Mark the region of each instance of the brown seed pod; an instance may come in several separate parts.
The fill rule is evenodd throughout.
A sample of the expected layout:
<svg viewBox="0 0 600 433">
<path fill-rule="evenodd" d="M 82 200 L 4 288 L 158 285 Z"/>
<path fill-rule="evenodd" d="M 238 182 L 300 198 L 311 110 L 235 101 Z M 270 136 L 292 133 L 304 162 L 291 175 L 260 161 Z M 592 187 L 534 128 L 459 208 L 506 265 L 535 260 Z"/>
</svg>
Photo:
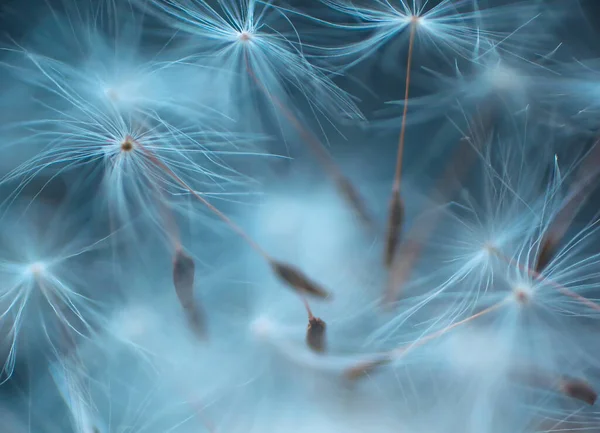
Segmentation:
<svg viewBox="0 0 600 433">
<path fill-rule="evenodd" d="M 385 249 L 385 264 L 389 269 L 393 264 L 400 238 L 402 227 L 404 220 L 404 206 L 399 191 L 395 190 L 392 194 L 389 213 Z"/>
<path fill-rule="evenodd" d="M 590 384 L 585 381 L 580 379 L 575 379 L 566 377 L 561 380 L 559 388 L 564 394 L 568 396 L 586 403 L 590 405 L 594 405 L 597 399 L 597 395 L 596 391 L 592 388 Z"/>
<path fill-rule="evenodd" d="M 281 262 L 271 261 L 271 267 L 278 278 L 294 289 L 302 294 L 307 294 L 321 298 L 331 298 L 330 294 L 318 284 L 311 280 L 300 270 L 288 264 Z"/>
<path fill-rule="evenodd" d="M 537 368 L 531 367 L 518 369 L 511 372 L 511 378 L 535 387 L 557 390 L 567 396 L 584 402 L 590 405 L 594 404 L 597 398 L 597 394 L 590 384 L 584 380 L 565 376 L 558 376 L 550 372 L 544 371 Z"/>
<path fill-rule="evenodd" d="M 205 337 L 205 322 L 203 313 L 194 298 L 195 263 L 192 258 L 179 248 L 175 254 L 173 261 L 173 281 L 178 299 L 183 309 L 189 326 L 196 336 L 203 338 Z"/>
<path fill-rule="evenodd" d="M 195 274 L 195 264 L 192 258 L 179 248 L 175 254 L 173 261 L 173 281 L 176 293 L 183 308 L 194 303 L 193 293 Z"/>
<path fill-rule="evenodd" d="M 309 318 L 309 322 L 307 327 L 306 340 L 307 344 L 312 350 L 316 352 L 321 353 L 325 351 L 325 339 L 326 323 L 321 319 L 313 316 Z"/>
</svg>

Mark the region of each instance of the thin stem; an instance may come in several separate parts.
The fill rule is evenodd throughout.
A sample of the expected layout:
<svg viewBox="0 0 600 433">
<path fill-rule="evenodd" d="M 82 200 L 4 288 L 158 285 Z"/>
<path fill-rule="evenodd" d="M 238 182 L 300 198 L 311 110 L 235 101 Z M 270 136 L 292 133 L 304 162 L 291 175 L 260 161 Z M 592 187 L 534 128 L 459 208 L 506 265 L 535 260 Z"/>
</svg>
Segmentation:
<svg viewBox="0 0 600 433">
<path fill-rule="evenodd" d="M 212 212 L 216 215 L 241 237 L 244 241 L 268 262 L 272 263 L 273 261 L 269 254 L 263 249 L 240 227 L 236 224 L 228 217 L 189 186 L 167 166 L 152 153 L 139 143 L 136 144 L 143 150 L 146 155 L 154 164 L 165 172 L 191 194 L 195 198 L 207 207 Z"/>
<path fill-rule="evenodd" d="M 410 85 L 410 76 L 415 33 L 417 20 L 413 19 L 410 26 L 410 36 L 406 74 L 404 104 L 401 129 L 399 139 L 396 166 L 391 197 L 389 203 L 389 214 L 387 224 L 387 229 L 385 243 L 385 264 L 389 269 L 393 264 L 401 237 L 401 233 L 404 223 L 404 205 L 400 191 L 403 158 L 405 138 L 406 122 L 408 107 L 408 101 Z"/>
<path fill-rule="evenodd" d="M 390 352 L 393 359 L 398 359 L 406 354 L 411 350 L 417 347 L 423 346 L 425 344 L 442 336 L 448 332 L 458 327 L 468 323 L 476 319 L 484 316 L 498 309 L 505 304 L 508 300 L 503 300 L 473 315 L 452 324 L 440 330 L 426 336 L 408 346 L 395 349 Z"/>
<path fill-rule="evenodd" d="M 454 323 L 440 330 L 425 336 L 413 343 L 380 354 L 372 360 L 362 362 L 350 368 L 346 369 L 344 375 L 348 378 L 353 380 L 364 376 L 376 368 L 390 363 L 401 358 L 415 348 L 420 347 L 431 341 L 436 339 L 444 335 L 448 332 L 458 327 L 468 323 L 476 319 L 484 316 L 498 309 L 507 303 L 507 300 L 503 300 L 479 312 L 460 321 Z"/>
<path fill-rule="evenodd" d="M 314 319 L 314 316 L 306 298 L 303 295 L 302 299 L 305 306 L 306 312 L 307 310 L 308 318 L 309 320 Z"/>
<path fill-rule="evenodd" d="M 400 132 L 395 174 L 393 187 L 393 191 L 399 191 L 400 189 L 404 147 L 405 139 L 406 122 L 408 109 L 408 102 L 410 85 L 411 69 L 413 51 L 414 41 L 417 23 L 414 19 L 411 24 L 406 72 L 404 103 L 401 128 Z"/>
</svg>

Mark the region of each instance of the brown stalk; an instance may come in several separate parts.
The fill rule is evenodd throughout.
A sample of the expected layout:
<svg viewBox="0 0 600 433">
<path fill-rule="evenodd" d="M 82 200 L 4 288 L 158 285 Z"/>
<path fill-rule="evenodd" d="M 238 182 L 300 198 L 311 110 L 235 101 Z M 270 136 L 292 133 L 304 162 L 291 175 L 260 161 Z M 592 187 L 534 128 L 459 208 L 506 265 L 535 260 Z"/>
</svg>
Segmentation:
<svg viewBox="0 0 600 433">
<path fill-rule="evenodd" d="M 345 378 L 351 381 L 354 381 L 362 378 L 368 375 L 375 370 L 392 362 L 394 360 L 390 357 L 382 357 L 382 358 L 365 362 L 360 363 L 355 366 L 345 370 L 344 375 Z"/>
<path fill-rule="evenodd" d="M 183 251 L 179 237 L 179 231 L 174 216 L 167 207 L 162 199 L 162 192 L 155 185 L 149 184 L 157 196 L 157 201 L 161 215 L 170 238 L 175 250 L 173 261 L 172 277 L 177 297 L 184 312 L 187 323 L 191 330 L 198 338 L 202 339 L 206 338 L 206 325 L 204 315 L 200 306 L 196 301 L 194 297 L 195 264 L 192 258 Z M 146 155 L 151 157 L 151 160 L 160 168 L 162 168 L 160 164 L 156 164 L 157 158 L 132 136 L 127 136 L 121 145 L 122 152 L 133 152 L 137 146 Z M 148 128 L 145 123 L 141 122 L 143 127 Z"/>
<path fill-rule="evenodd" d="M 409 96 L 411 68 L 415 34 L 418 18 L 414 17 L 410 25 L 409 45 L 406 72 L 404 104 L 397 156 L 394 180 L 390 202 L 385 244 L 384 262 L 388 269 L 392 265 L 401 236 L 404 219 L 404 205 L 400 194 L 401 188 L 402 167 L 405 139 L 406 123 L 408 108 L 408 100 Z"/>
<path fill-rule="evenodd" d="M 454 323 L 440 330 L 427 335 L 408 345 L 399 347 L 386 353 L 380 354 L 373 360 L 362 362 L 346 370 L 344 376 L 350 379 L 356 379 L 360 378 L 379 367 L 390 363 L 401 358 L 414 349 L 422 346 L 429 342 L 434 340 L 444 335 L 454 329 L 486 315 L 498 309 L 506 303 L 506 301 L 501 301 L 485 309 L 464 319 Z"/>
</svg>

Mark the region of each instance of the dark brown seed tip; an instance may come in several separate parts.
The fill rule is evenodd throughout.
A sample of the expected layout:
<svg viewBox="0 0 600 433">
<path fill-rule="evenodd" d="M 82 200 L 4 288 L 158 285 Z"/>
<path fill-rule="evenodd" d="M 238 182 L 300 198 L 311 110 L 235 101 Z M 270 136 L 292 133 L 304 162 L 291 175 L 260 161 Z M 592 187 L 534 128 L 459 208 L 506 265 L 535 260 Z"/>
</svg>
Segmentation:
<svg viewBox="0 0 600 433">
<path fill-rule="evenodd" d="M 385 264 L 389 269 L 393 264 L 396 252 L 400 239 L 400 235 L 404 219 L 404 206 L 399 191 L 393 191 L 390 205 L 386 237 L 385 254 Z"/>
<path fill-rule="evenodd" d="M 182 250 L 178 249 L 175 254 L 173 260 L 173 281 L 177 295 L 184 309 L 188 304 L 193 303 L 193 292 L 195 273 L 195 265 L 193 259 Z"/>
<path fill-rule="evenodd" d="M 541 273 L 548 265 L 550 263 L 556 252 L 556 241 L 550 236 L 544 236 L 536 263 L 534 269 L 537 273 Z"/>
<path fill-rule="evenodd" d="M 590 405 L 594 405 L 597 399 L 597 395 L 596 391 L 592 388 L 590 384 L 581 379 L 563 378 L 561 382 L 560 387 L 561 391 L 566 395 L 573 398 L 584 402 Z"/>
<path fill-rule="evenodd" d="M 387 357 L 380 359 L 366 362 L 359 364 L 354 367 L 347 369 L 344 375 L 347 379 L 352 381 L 357 380 L 367 375 L 376 369 L 391 362 L 391 359 Z"/>
<path fill-rule="evenodd" d="M 281 280 L 295 290 L 303 294 L 307 294 L 324 299 L 333 297 L 328 292 L 319 285 L 311 280 L 300 270 L 288 264 L 280 262 L 272 261 L 271 264 L 273 271 L 277 276 Z"/>
<path fill-rule="evenodd" d="M 306 336 L 306 340 L 307 344 L 312 350 L 316 352 L 321 353 L 325 351 L 325 339 L 326 323 L 319 318 L 311 317 L 308 324 Z"/>
</svg>

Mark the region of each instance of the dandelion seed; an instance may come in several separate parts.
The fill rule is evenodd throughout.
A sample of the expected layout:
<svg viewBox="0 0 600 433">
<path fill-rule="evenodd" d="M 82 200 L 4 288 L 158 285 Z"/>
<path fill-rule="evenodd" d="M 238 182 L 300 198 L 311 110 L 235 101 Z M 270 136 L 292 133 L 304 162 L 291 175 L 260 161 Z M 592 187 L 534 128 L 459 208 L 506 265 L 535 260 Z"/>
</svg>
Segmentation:
<svg viewBox="0 0 600 433">
<path fill-rule="evenodd" d="M 309 348 L 318 353 L 323 353 L 326 349 L 325 336 L 326 327 L 326 323 L 321 319 L 314 316 L 307 301 L 305 300 L 305 305 L 308 315 L 308 324 L 306 334 L 306 341 Z"/>
<path fill-rule="evenodd" d="M 367 37 L 357 42 L 345 43 L 339 47 L 334 47 L 326 53 L 331 57 L 351 60 L 347 67 L 355 65 L 367 58 L 386 44 L 405 47 L 406 34 L 410 40 L 410 29 L 415 28 L 415 36 L 419 36 L 423 42 L 431 45 L 432 51 L 437 52 L 444 58 L 445 51 L 449 50 L 462 58 L 473 61 L 473 52 L 479 52 L 481 57 L 488 52 L 481 48 L 489 45 L 489 49 L 500 50 L 508 54 L 527 46 L 538 45 L 537 50 L 545 45 L 538 36 L 545 35 L 542 31 L 534 37 L 525 37 L 522 33 L 526 32 L 540 15 L 538 7 L 528 2 L 508 7 L 486 7 L 470 1 L 458 1 L 444 0 L 434 3 L 428 1 L 386 0 L 374 0 L 370 2 L 355 2 L 348 0 L 320 0 L 323 4 L 351 18 L 351 23 L 332 24 L 332 26 L 346 33 L 366 33 Z M 400 40 L 400 44 L 393 43 Z M 520 54 L 513 54 L 518 58 Z M 394 52 L 393 57 L 398 58 Z"/>
<path fill-rule="evenodd" d="M 199 38 L 201 42 L 210 41 L 214 51 L 218 52 L 224 63 L 231 63 L 234 68 L 244 64 L 245 73 L 265 96 L 278 118 L 282 114 L 300 134 L 318 158 L 328 175 L 332 177 L 341 194 L 361 220 L 372 229 L 372 223 L 365 206 L 354 186 L 341 172 L 316 136 L 308 131 L 284 101 L 290 98 L 285 86 L 298 89 L 311 106 L 318 105 L 315 111 L 324 112 L 330 103 L 345 113 L 358 112 L 352 101 L 331 82 L 327 75 L 309 63 L 305 58 L 299 41 L 288 40 L 286 32 L 278 31 L 269 22 L 277 18 L 288 24 L 292 24 L 282 9 L 275 8 L 270 2 L 262 4 L 254 0 L 245 0 L 239 4 L 220 2 L 217 8 L 202 0 L 187 4 L 166 0 L 154 0 L 150 2 L 154 12 L 174 25 Z M 289 37 L 298 37 L 295 28 Z M 200 49 L 204 49 L 209 44 L 202 44 Z"/>
<path fill-rule="evenodd" d="M 595 390 L 591 387 L 589 383 L 579 379 L 566 378 L 562 378 L 560 382 L 559 389 L 564 393 L 569 396 L 573 398 L 584 402 L 590 405 L 594 405 L 596 401 L 598 396 Z"/>
<path fill-rule="evenodd" d="M 306 294 L 320 298 L 331 299 L 331 295 L 317 283 L 311 280 L 300 270 L 286 263 L 274 261 L 270 263 L 274 273 L 284 282 L 297 291 L 302 294 Z"/>
<path fill-rule="evenodd" d="M 465 11 L 466 1 L 455 5 L 447 0 L 435 5 L 429 5 L 429 2 L 407 2 L 400 0 L 396 6 L 393 2 L 376 0 L 368 6 L 356 6 L 349 2 L 334 0 L 320 0 L 325 4 L 341 12 L 358 17 L 364 23 L 359 23 L 356 27 L 375 31 L 373 36 L 346 51 L 345 55 L 365 52 L 370 53 L 390 39 L 394 39 L 404 32 L 409 31 L 404 98 L 394 180 L 390 202 L 390 212 L 387 231 L 389 239 L 386 244 L 386 264 L 394 261 L 388 259 L 389 249 L 394 248 L 399 240 L 391 238 L 392 234 L 399 233 L 400 228 L 391 226 L 399 221 L 390 213 L 397 212 L 397 203 L 402 199 L 395 196 L 402 194 L 400 189 L 410 88 L 413 51 L 417 33 L 421 33 L 433 41 L 439 41 L 459 53 L 464 53 L 465 47 L 478 47 L 480 38 L 486 39 L 487 34 L 479 29 L 478 21 L 485 15 L 474 3 L 472 11 Z M 494 32 L 489 32 L 490 40 L 495 38 Z M 350 24 L 347 28 L 353 28 Z"/>
<path fill-rule="evenodd" d="M 309 318 L 306 337 L 307 344 L 313 351 L 318 352 L 324 352 L 326 348 L 325 347 L 325 334 L 326 326 L 325 322 L 321 319 L 316 317 Z"/>
<path fill-rule="evenodd" d="M 396 256 L 396 252 L 400 239 L 400 232 L 401 232 L 404 219 L 404 206 L 399 191 L 393 193 L 390 205 L 388 220 L 388 230 L 386 238 L 385 259 L 385 264 L 389 269 L 392 265 Z"/>
<path fill-rule="evenodd" d="M 192 258 L 180 248 L 177 248 L 173 261 L 173 281 L 179 301 L 184 311 L 189 324 L 196 335 L 201 338 L 204 338 L 206 334 L 204 319 L 199 306 L 194 297 L 195 264 Z"/>
<path fill-rule="evenodd" d="M 146 149 L 186 180 L 197 191 L 223 197 L 244 194 L 254 181 L 224 162 L 232 155 L 258 156 L 253 142 L 256 136 L 226 132 L 231 128 L 222 128 L 220 124 L 231 119 L 197 102 L 190 102 L 187 95 L 175 91 L 179 81 L 171 76 L 187 65 L 185 58 L 161 63 L 156 57 L 149 61 L 141 59 L 135 45 L 140 39 L 138 18 L 123 14 L 134 21 L 123 29 L 103 29 L 95 22 L 81 22 L 84 16 L 94 17 L 96 12 L 89 4 L 62 17 L 53 13 L 57 26 L 51 32 L 64 37 L 64 27 L 71 29 L 66 46 L 74 45 L 71 55 L 56 55 L 55 46 L 41 45 L 44 50 L 40 52 L 18 47 L 9 51 L 24 59 L 26 63 L 21 68 L 5 65 L 16 71 L 19 79 L 29 84 L 37 93 L 29 120 L 8 125 L 9 130 L 29 130 L 27 137 L 9 142 L 7 146 L 20 149 L 25 144 L 35 150 L 35 155 L 0 178 L 2 185 L 17 181 L 21 184 L 2 203 L 8 206 L 14 197 L 40 174 L 51 172 L 53 177 L 85 167 L 94 180 L 100 180 L 103 191 L 97 196 L 102 205 L 108 204 L 111 221 L 116 214 L 120 222 L 129 223 L 135 214 L 149 214 L 150 220 L 161 224 L 165 213 L 169 214 L 184 209 L 179 197 L 186 194 L 177 183 L 157 172 L 141 149 Z M 233 192 L 228 188 L 244 186 L 243 191 Z"/>
<path fill-rule="evenodd" d="M 56 111 L 55 118 L 38 120 L 14 126 L 34 128 L 38 133 L 27 144 L 41 146 L 42 150 L 29 160 L 14 169 L 0 180 L 5 185 L 17 180 L 22 183 L 3 203 L 7 205 L 38 172 L 53 171 L 55 175 L 86 168 L 91 175 L 100 172 L 102 193 L 99 200 L 106 199 L 111 215 L 116 215 L 122 221 L 130 221 L 132 214 L 139 212 L 150 213 L 154 222 L 164 219 L 151 213 L 164 213 L 167 208 L 171 213 L 176 207 L 177 199 L 183 192 L 180 184 L 156 169 L 149 159 L 150 155 L 193 184 L 194 190 L 202 190 L 210 193 L 216 186 L 219 191 L 215 195 L 228 194 L 227 185 L 239 184 L 241 175 L 225 165 L 219 155 L 231 155 L 237 153 L 218 149 L 226 144 L 233 145 L 232 135 L 204 131 L 194 123 L 185 122 L 186 126 L 180 128 L 164 122 L 152 125 L 151 120 L 142 121 L 137 117 L 121 113 L 113 107 L 95 106 L 71 89 L 64 78 L 49 77 L 53 93 L 50 103 Z M 45 64 L 37 62 L 37 67 L 47 73 Z M 67 103 L 68 109 L 61 109 L 62 103 Z M 9 143 L 14 146 L 22 143 Z"/>
<path fill-rule="evenodd" d="M 102 279 L 93 273 L 95 267 L 84 261 L 109 238 L 103 238 L 92 243 L 78 227 L 79 221 L 76 217 L 66 218 L 61 215 L 49 219 L 50 211 L 45 206 L 15 203 L 9 212 L 2 217 L 3 230 L 0 237 L 2 248 L 0 260 L 0 325 L 7 327 L 8 332 L 5 336 L 9 347 L 9 355 L 3 367 L 8 379 L 14 371 L 18 345 L 24 340 L 28 342 L 39 335 L 45 338 L 53 351 L 57 352 L 56 345 L 61 348 L 59 355 L 63 355 L 74 346 L 77 340 L 89 338 L 98 317 L 98 310 L 94 300 L 85 294 L 92 292 Z M 97 281 L 82 280 L 86 269 Z M 103 266 L 100 261 L 96 266 Z"/>
<path fill-rule="evenodd" d="M 205 0 L 180 2 L 172 0 L 153 0 L 149 1 L 137 0 L 136 4 L 145 11 L 149 11 L 174 28 L 185 34 L 193 37 L 193 48 L 196 53 L 218 55 L 220 65 L 226 65 L 236 73 L 249 62 L 251 69 L 277 100 L 292 100 L 292 93 L 299 93 L 315 112 L 327 115 L 333 110 L 354 117 L 360 117 L 360 113 L 351 97 L 333 83 L 330 77 L 331 73 L 310 63 L 305 55 L 305 49 L 316 46 L 302 44 L 298 30 L 287 12 L 292 12 L 271 3 L 254 0 L 232 1 L 221 1 L 214 5 Z M 313 21 L 308 15 L 296 12 L 295 16 L 302 20 Z M 236 76 L 236 85 L 227 86 L 227 91 L 237 87 L 239 80 Z M 275 118 L 279 121 L 278 108 L 273 106 Z"/>
</svg>

